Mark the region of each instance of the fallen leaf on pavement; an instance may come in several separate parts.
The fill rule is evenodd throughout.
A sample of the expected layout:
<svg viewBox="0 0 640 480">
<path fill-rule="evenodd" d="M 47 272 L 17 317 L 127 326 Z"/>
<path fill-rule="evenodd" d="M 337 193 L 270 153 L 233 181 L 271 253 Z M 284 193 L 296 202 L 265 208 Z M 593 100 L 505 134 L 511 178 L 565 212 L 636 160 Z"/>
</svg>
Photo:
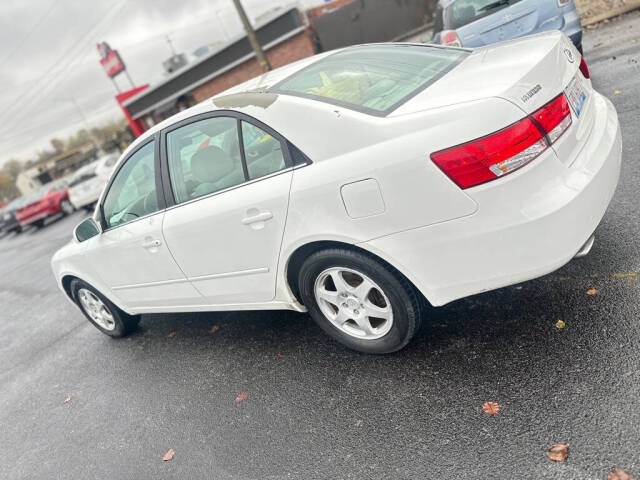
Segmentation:
<svg viewBox="0 0 640 480">
<path fill-rule="evenodd" d="M 498 403 L 494 402 L 485 402 L 482 407 L 482 410 L 487 414 L 491 416 L 495 416 L 499 413 L 500 407 Z"/>
<path fill-rule="evenodd" d="M 166 462 L 169 461 L 170 461 L 174 458 L 175 452 L 173 448 L 171 448 L 163 455 L 162 460 Z"/>
<path fill-rule="evenodd" d="M 209 329 L 209 333 L 213 333 L 217 332 L 220 328 L 218 325 L 214 325 Z"/>
<path fill-rule="evenodd" d="M 615 467 L 611 471 L 607 476 L 607 480 L 634 480 L 632 475 L 620 468 Z"/>
<path fill-rule="evenodd" d="M 558 320 L 555 325 L 558 329 L 562 329 L 565 328 L 566 325 L 564 321 L 562 320 Z"/>
<path fill-rule="evenodd" d="M 71 400 L 71 396 L 67 396 L 64 401 L 65 404 L 70 402 Z"/>
<path fill-rule="evenodd" d="M 554 444 L 547 450 L 546 455 L 550 460 L 557 462 L 561 462 L 565 460 L 568 456 L 569 444 Z"/>
<path fill-rule="evenodd" d="M 235 400 L 236 404 L 240 404 L 241 403 L 248 398 L 248 392 L 244 391 L 240 393 L 239 393 L 236 398 Z"/>
<path fill-rule="evenodd" d="M 616 89 L 615 91 L 614 89 L 614 94 L 617 95 L 621 93 L 621 91 Z"/>
<path fill-rule="evenodd" d="M 590 296 L 597 295 L 599 293 L 597 289 L 593 288 L 590 289 L 586 291 L 587 295 L 592 295 Z"/>
<path fill-rule="evenodd" d="M 629 273 L 614 273 L 613 276 L 615 278 L 635 278 L 639 275 L 635 272 L 631 272 Z"/>
<path fill-rule="evenodd" d="M 175 336 L 175 332 L 170 332 L 168 335 L 169 338 L 171 338 Z"/>
</svg>

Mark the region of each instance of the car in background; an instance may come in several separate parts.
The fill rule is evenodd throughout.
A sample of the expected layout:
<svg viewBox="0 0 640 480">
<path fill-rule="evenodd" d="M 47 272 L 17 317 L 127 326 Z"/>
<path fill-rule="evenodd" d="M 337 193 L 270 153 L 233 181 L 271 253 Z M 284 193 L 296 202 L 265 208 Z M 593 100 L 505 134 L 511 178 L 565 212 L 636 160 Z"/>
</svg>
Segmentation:
<svg viewBox="0 0 640 480">
<path fill-rule="evenodd" d="M 23 198 L 19 198 L 11 202 L 0 210 L 0 233 L 4 234 L 13 232 L 15 233 L 19 233 L 23 230 L 15 215 L 15 211 L 22 205 Z"/>
<path fill-rule="evenodd" d="M 95 163 L 97 165 L 96 172 L 97 175 L 108 180 L 120 156 L 120 152 L 115 152 L 100 157 Z"/>
<path fill-rule="evenodd" d="M 101 158 L 97 161 L 79 169 L 72 178 L 69 187 L 69 198 L 75 209 L 85 208 L 89 210 L 94 206 L 107 183 L 111 173 L 119 157 L 116 153 Z"/>
<path fill-rule="evenodd" d="M 50 183 L 40 188 L 39 190 L 25 198 L 24 203 L 14 214 L 22 227 L 33 225 L 40 227 L 44 226 L 46 219 L 59 214 L 66 215 L 71 213 L 75 210 L 69 199 L 68 190 L 68 179 L 62 179 Z"/>
<path fill-rule="evenodd" d="M 551 30 L 560 30 L 568 36 L 582 55 L 582 30 L 579 16 L 573 0 L 439 0 L 434 17 L 434 34 L 432 42 L 450 46 L 470 48 L 479 47 L 528 35 Z"/>
</svg>

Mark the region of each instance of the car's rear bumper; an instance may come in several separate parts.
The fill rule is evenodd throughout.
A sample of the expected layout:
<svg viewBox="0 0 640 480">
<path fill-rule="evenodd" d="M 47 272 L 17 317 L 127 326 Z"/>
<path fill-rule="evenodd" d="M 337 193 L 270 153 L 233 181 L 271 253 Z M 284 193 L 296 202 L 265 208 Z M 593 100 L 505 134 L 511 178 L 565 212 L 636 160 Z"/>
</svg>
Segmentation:
<svg viewBox="0 0 640 480">
<path fill-rule="evenodd" d="M 574 8 L 565 7 L 563 14 L 563 25 L 562 32 L 566 34 L 569 37 L 576 47 L 581 44 L 582 40 L 582 28 L 580 20 L 579 14 L 575 7 L 571 4 Z"/>
<path fill-rule="evenodd" d="M 594 92 L 595 126 L 575 162 L 566 167 L 550 150 L 529 165 L 502 179 L 466 191 L 478 204 L 480 209 L 473 215 L 430 226 L 402 232 L 365 242 L 362 246 L 378 254 L 401 270 L 425 295 L 433 305 L 442 305 L 455 299 L 531 279 L 548 273 L 562 266 L 574 257 L 593 233 L 603 216 L 618 183 L 621 160 L 621 136 L 616 112 L 610 101 Z"/>
</svg>

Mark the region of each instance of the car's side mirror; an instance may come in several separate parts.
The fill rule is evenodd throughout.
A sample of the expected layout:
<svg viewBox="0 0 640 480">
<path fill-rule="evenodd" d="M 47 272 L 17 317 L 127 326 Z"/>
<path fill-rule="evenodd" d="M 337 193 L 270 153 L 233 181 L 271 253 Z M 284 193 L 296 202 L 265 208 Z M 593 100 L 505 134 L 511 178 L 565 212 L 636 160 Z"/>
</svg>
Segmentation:
<svg viewBox="0 0 640 480">
<path fill-rule="evenodd" d="M 92 218 L 87 218 L 82 222 L 75 227 L 73 235 L 75 239 L 79 242 L 83 242 L 99 234 L 100 234 L 100 228 Z"/>
</svg>

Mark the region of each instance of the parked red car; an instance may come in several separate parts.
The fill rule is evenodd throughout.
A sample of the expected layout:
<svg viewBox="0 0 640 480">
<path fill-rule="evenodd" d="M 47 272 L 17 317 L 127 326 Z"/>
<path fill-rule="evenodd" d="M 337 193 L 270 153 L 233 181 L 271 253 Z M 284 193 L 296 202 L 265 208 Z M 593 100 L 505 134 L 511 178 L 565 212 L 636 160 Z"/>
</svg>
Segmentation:
<svg viewBox="0 0 640 480">
<path fill-rule="evenodd" d="M 42 227 L 48 217 L 60 214 L 67 215 L 73 212 L 74 208 L 69 199 L 68 190 L 68 180 L 59 180 L 50 183 L 44 186 L 25 200 L 24 206 L 17 210 L 15 213 L 16 218 L 22 227 L 33 224 L 38 227 Z"/>
</svg>

